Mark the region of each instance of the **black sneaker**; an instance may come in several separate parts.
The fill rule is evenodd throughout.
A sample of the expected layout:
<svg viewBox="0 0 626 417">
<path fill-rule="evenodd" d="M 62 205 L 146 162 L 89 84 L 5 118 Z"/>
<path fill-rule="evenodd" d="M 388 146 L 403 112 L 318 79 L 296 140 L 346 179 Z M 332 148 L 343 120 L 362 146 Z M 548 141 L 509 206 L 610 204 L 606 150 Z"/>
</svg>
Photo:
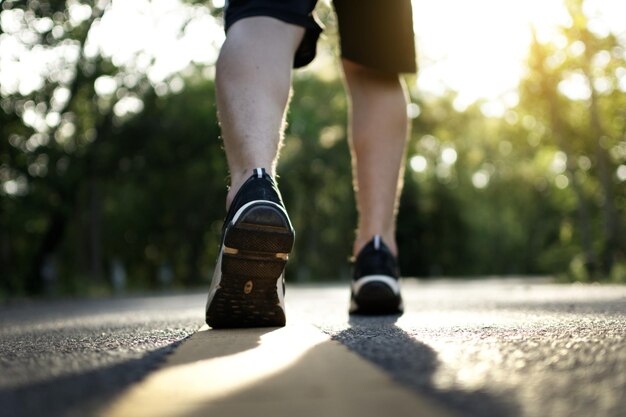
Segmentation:
<svg viewBox="0 0 626 417">
<path fill-rule="evenodd" d="M 354 264 L 354 272 L 351 290 L 350 314 L 376 315 L 399 314 L 403 313 L 403 304 L 400 292 L 399 273 L 396 259 L 384 243 L 381 237 L 377 235 L 359 252 Z"/>
<path fill-rule="evenodd" d="M 283 204 L 280 194 L 272 178 L 261 168 L 256 168 L 254 173 L 242 186 L 236 195 L 227 214 L 222 231 L 222 240 L 216 266 L 211 284 L 206 307 L 206 322 L 210 327 L 219 328 L 285 326 L 284 285 L 284 269 L 294 241 L 295 233 Z"/>
</svg>

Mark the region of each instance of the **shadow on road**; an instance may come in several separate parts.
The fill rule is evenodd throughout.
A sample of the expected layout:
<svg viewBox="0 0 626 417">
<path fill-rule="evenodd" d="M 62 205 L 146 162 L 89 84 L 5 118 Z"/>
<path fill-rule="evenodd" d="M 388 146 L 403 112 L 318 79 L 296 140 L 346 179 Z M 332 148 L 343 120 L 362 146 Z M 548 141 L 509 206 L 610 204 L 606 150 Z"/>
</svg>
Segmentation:
<svg viewBox="0 0 626 417">
<path fill-rule="evenodd" d="M 440 363 L 434 350 L 426 344 L 421 342 L 395 324 L 399 316 L 351 316 L 349 321 L 350 327 L 334 335 L 332 339 L 341 343 L 371 362 L 381 367 L 397 381 L 426 396 L 443 407 L 450 409 L 464 416 L 483 417 L 510 417 L 520 415 L 520 408 L 517 404 L 511 403 L 480 390 L 469 391 L 458 389 L 442 389 L 437 387 L 434 378 Z"/>
<path fill-rule="evenodd" d="M 131 385 L 141 379 L 160 364 L 164 357 L 181 342 L 177 342 L 145 354 L 140 358 L 125 361 L 114 365 L 76 374 L 72 374 L 26 385 L 0 389 L 0 417 L 37 417 L 41 416 L 52 417 L 81 417 L 91 415 L 103 404 L 108 402 Z"/>
<path fill-rule="evenodd" d="M 278 329 L 273 327 L 259 328 L 233 329 L 209 329 L 205 326 L 196 333 L 177 349 L 178 354 L 168 358 L 163 367 L 166 368 L 190 364 L 196 362 L 230 356 L 253 349 L 259 346 L 262 336 L 272 332 Z M 210 349 L 206 348 L 210 345 Z"/>
<path fill-rule="evenodd" d="M 381 415 L 416 417 L 449 416 L 428 401 L 390 383 L 386 375 L 377 371 L 360 358 L 330 340 L 316 329 L 307 325 L 296 325 L 278 329 L 270 329 L 265 333 L 260 329 L 247 329 L 238 334 L 234 330 L 220 332 L 212 330 L 197 333 L 174 354 L 184 357 L 179 361 L 171 363 L 171 357 L 161 371 L 149 377 L 142 388 L 130 393 L 105 413 L 105 417 L 123 417 L 130 415 L 137 417 L 204 417 L 208 415 L 242 417 L 246 416 L 301 417 L 377 417 Z M 240 343 L 250 346 L 256 336 L 260 336 L 260 344 L 247 350 L 240 349 Z M 223 349 L 219 340 L 230 341 L 231 349 Z"/>
</svg>

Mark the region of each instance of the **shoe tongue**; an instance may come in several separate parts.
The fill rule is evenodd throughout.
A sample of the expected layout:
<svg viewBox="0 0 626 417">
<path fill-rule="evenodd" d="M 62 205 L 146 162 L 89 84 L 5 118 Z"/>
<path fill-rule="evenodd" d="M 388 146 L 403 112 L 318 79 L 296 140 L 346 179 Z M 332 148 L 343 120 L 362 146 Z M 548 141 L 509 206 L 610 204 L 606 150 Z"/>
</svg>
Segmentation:
<svg viewBox="0 0 626 417">
<path fill-rule="evenodd" d="M 373 243 L 375 251 L 376 250 L 380 250 L 382 240 L 380 235 L 375 235 L 373 239 Z"/>
</svg>

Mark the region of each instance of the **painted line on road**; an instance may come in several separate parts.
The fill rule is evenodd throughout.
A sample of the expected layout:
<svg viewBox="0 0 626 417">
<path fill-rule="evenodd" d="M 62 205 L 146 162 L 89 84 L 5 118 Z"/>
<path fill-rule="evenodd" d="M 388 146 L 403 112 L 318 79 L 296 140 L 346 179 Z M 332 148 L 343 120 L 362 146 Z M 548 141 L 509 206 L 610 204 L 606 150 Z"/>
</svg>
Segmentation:
<svg viewBox="0 0 626 417">
<path fill-rule="evenodd" d="M 274 417 L 312 416 L 339 417 L 367 417 L 384 415 L 422 417 L 445 417 L 453 415 L 397 383 L 381 370 L 307 323 L 295 323 L 282 328 L 227 330 L 215 330 L 204 327 L 181 344 L 165 361 L 162 367 L 129 389 L 101 414 L 102 417 L 185 417 L 270 415 Z"/>
</svg>

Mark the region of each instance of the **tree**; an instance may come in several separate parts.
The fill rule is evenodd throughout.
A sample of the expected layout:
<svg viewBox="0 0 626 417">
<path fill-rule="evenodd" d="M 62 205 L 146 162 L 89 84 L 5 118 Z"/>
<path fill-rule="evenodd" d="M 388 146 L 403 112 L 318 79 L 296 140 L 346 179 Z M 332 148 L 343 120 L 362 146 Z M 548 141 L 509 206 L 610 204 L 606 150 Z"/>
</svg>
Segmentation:
<svg viewBox="0 0 626 417">
<path fill-rule="evenodd" d="M 618 69 L 624 66 L 623 47 L 613 34 L 599 35 L 591 31 L 588 18 L 583 12 L 583 1 L 573 0 L 566 3 L 573 23 L 567 27 L 562 28 L 562 44 L 558 46 L 553 42 L 540 42 L 535 35 L 529 57 L 529 72 L 521 86 L 521 109 L 550 128 L 540 135 L 555 143 L 566 160 L 565 169 L 569 179 L 568 184 L 577 201 L 578 219 L 578 228 L 584 260 L 584 276 L 596 279 L 610 276 L 617 260 L 624 256 L 624 243 L 620 241 L 621 223 L 625 213 L 618 211 L 615 201 L 620 186 L 615 174 L 619 158 L 610 158 L 610 149 L 617 149 L 625 127 L 621 113 L 625 92 L 619 86 Z M 600 231 L 596 225 L 601 218 L 603 226 Z M 574 98 L 572 91 L 579 91 Z"/>
</svg>

